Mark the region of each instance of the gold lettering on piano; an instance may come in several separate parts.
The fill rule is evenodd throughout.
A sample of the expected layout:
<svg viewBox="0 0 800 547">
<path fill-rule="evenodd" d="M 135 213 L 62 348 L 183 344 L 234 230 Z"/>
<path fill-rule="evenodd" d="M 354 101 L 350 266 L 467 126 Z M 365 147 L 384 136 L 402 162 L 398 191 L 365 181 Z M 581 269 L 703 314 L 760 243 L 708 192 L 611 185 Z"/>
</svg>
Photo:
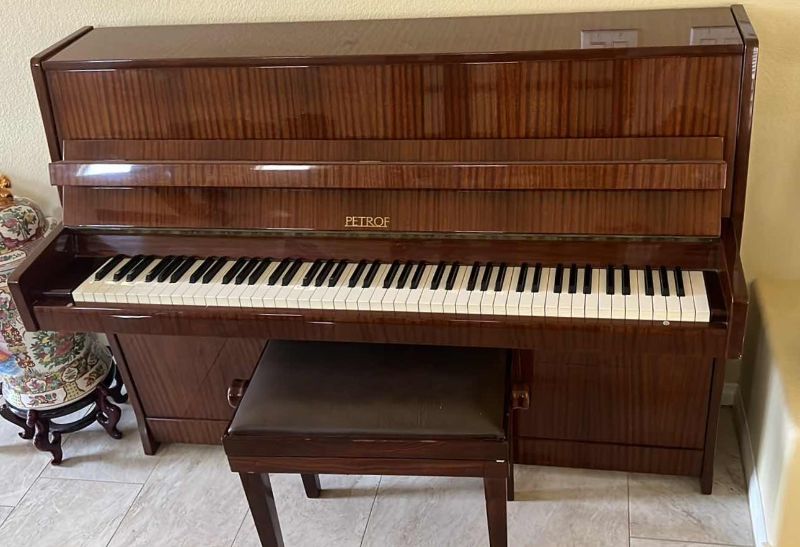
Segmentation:
<svg viewBox="0 0 800 547">
<path fill-rule="evenodd" d="M 386 216 L 345 216 L 345 228 L 373 228 L 388 229 L 390 225 L 390 217 Z"/>
</svg>

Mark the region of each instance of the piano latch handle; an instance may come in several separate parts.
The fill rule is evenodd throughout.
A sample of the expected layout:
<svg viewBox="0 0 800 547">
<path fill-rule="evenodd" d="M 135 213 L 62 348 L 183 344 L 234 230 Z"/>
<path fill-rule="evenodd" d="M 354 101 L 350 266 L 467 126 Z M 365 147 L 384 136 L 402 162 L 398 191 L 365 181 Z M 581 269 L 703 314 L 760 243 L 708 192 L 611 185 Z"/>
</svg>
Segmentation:
<svg viewBox="0 0 800 547">
<path fill-rule="evenodd" d="M 512 410 L 527 410 L 530 406 L 530 390 L 528 384 L 514 384 L 512 388 L 511 401 L 511 406 Z"/>
<path fill-rule="evenodd" d="M 243 379 L 234 379 L 227 391 L 227 397 L 228 403 L 233 409 L 237 408 L 242 399 L 250 381 Z"/>
</svg>

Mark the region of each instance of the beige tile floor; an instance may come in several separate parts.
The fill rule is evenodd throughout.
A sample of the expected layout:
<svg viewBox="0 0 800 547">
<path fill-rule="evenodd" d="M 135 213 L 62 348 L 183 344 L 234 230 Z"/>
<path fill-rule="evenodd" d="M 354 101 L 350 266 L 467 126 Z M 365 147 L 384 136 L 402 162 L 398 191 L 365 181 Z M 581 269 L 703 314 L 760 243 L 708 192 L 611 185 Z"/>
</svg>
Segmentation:
<svg viewBox="0 0 800 547">
<path fill-rule="evenodd" d="M 28 443 L 17 438 L 15 428 L 0 419 L 0 547 L 138 546 L 251 547 L 259 544 L 237 477 L 229 471 L 220 447 L 180 445 L 165 446 L 153 458 L 142 455 L 130 406 L 125 407 L 122 427 L 126 438 L 113 442 L 97 427 L 65 437 L 65 462 L 55 468 Z M 513 546 L 607 546 L 655 547 L 753 545 L 746 493 L 730 409 L 723 410 L 713 496 L 702 496 L 695 479 L 614 472 L 526 466 L 516 466 L 517 501 L 508 504 L 509 544 Z M 320 500 L 306 500 L 298 475 L 282 475 L 272 478 L 287 546 L 470 546 L 487 544 L 481 482 L 475 479 L 322 476 L 322 485 L 326 492 Z"/>
</svg>

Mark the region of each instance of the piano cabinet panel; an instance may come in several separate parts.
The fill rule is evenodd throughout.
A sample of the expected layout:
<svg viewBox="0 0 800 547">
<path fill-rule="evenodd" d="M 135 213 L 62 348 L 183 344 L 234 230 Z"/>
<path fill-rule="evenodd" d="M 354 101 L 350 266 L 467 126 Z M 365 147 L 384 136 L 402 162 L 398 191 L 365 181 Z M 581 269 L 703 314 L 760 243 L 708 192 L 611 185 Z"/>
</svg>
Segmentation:
<svg viewBox="0 0 800 547">
<path fill-rule="evenodd" d="M 227 388 L 235 378 L 250 378 L 266 343 L 260 339 L 187 336 L 130 335 L 120 334 L 118 340 L 138 395 L 139 401 L 146 417 L 201 421 L 207 420 L 228 421 L 233 413 L 227 401 Z"/>
<path fill-rule="evenodd" d="M 475 232 L 549 234 L 719 236 L 723 192 L 719 190 L 640 191 L 632 190 L 595 191 L 589 190 L 490 191 L 424 190 L 343 190 L 242 188 L 233 193 L 227 188 L 124 188 L 64 187 L 65 224 L 75 226 L 134 226 L 160 228 L 204 228 L 343 231 L 428 232 Z M 367 217 L 374 225 L 365 224 Z"/>
<path fill-rule="evenodd" d="M 575 443 L 597 443 L 702 450 L 705 440 L 713 364 L 711 357 L 646 353 L 629 354 L 594 351 L 534 351 L 519 351 L 516 380 L 530 385 L 530 409 L 517 412 L 516 434 L 524 438 Z"/>
</svg>

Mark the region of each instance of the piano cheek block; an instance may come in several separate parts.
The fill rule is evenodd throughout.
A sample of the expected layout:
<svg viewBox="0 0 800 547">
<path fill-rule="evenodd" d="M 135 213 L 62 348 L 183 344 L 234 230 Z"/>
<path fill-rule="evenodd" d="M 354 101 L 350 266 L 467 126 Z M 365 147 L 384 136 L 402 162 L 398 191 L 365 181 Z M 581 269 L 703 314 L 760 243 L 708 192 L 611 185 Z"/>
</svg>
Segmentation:
<svg viewBox="0 0 800 547">
<path fill-rule="evenodd" d="M 709 492 L 725 357 L 741 348 L 748 297 L 738 252 L 744 210 L 757 40 L 743 7 L 728 8 L 410 20 L 83 29 L 33 58 L 33 73 L 53 158 L 49 175 L 64 197 L 64 226 L 46 237 L 9 279 L 9 287 L 27 328 L 105 331 L 134 382 L 129 383 L 145 448 L 152 453 L 159 442 L 218 442 L 231 416 L 223 395 L 232 378 L 248 378 L 268 339 L 302 339 L 511 348 L 514 385 L 526 385 L 526 396 L 514 395 L 515 462 L 695 475 Z M 696 42 L 696 27 L 733 29 L 726 42 Z M 621 49 L 603 37 L 608 29 L 638 29 Z M 191 388 L 207 381 L 220 382 L 202 393 Z M 631 137 L 631 128 L 647 128 L 647 137 Z"/>
</svg>

